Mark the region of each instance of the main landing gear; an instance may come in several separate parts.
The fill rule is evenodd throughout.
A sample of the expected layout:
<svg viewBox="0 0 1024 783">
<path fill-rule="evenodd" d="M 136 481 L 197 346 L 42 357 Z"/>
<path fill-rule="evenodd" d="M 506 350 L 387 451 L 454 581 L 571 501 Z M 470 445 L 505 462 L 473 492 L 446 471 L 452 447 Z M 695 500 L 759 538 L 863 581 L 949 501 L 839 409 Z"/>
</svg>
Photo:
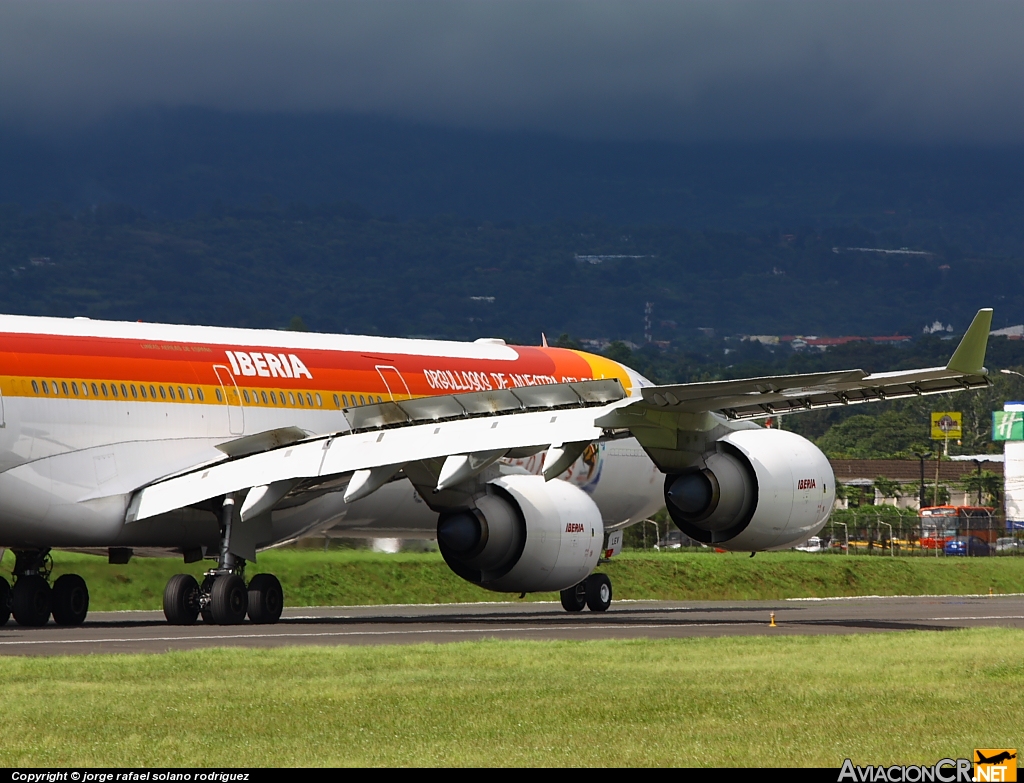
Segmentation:
<svg viewBox="0 0 1024 783">
<path fill-rule="evenodd" d="M 6 624 L 12 614 L 19 625 L 33 627 L 45 626 L 51 616 L 58 625 L 73 626 L 83 624 L 88 611 L 89 595 L 85 580 L 75 574 L 65 574 L 56 579 L 51 587 L 49 579 L 52 567 L 49 549 L 37 550 L 17 550 L 14 571 L 15 582 L 13 587 L 0 576 L 0 625 Z"/>
<path fill-rule="evenodd" d="M 283 592 L 279 580 L 271 574 L 258 574 L 246 585 L 244 578 L 245 560 L 230 553 L 229 548 L 235 500 L 230 496 L 224 499 L 222 507 L 221 544 L 217 567 L 207 571 L 201 584 L 189 574 L 177 574 L 168 581 L 163 596 L 164 613 L 169 623 L 177 625 L 191 625 L 202 615 L 203 622 L 220 625 L 242 624 L 247 614 L 251 622 L 259 624 L 271 624 L 279 621 L 283 608 Z"/>
<path fill-rule="evenodd" d="M 608 609 L 612 601 L 612 588 L 611 581 L 605 574 L 593 573 L 582 582 L 574 586 L 561 591 L 560 596 L 562 605 L 565 610 L 571 612 L 580 612 L 585 606 L 595 612 L 602 612 Z"/>
</svg>

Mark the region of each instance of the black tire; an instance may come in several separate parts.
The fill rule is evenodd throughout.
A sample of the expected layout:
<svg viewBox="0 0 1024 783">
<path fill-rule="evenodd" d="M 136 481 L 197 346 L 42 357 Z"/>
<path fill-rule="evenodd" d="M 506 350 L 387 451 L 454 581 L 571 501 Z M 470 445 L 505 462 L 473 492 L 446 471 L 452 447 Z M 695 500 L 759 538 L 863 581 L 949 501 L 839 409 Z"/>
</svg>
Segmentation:
<svg viewBox="0 0 1024 783">
<path fill-rule="evenodd" d="M 12 612 L 17 623 L 22 626 L 37 627 L 45 625 L 49 619 L 51 611 L 51 588 L 44 578 L 37 575 L 19 577 L 12 591 Z"/>
<path fill-rule="evenodd" d="M 11 588 L 6 579 L 0 577 L 0 626 L 5 625 L 9 620 L 11 613 Z"/>
<path fill-rule="evenodd" d="M 170 624 L 179 625 L 190 625 L 195 623 L 200 611 L 199 602 L 200 592 L 198 583 L 194 577 L 188 574 L 176 574 L 170 578 L 165 588 L 163 599 L 163 608 L 166 619 Z"/>
<path fill-rule="evenodd" d="M 257 574 L 250 582 L 248 588 L 248 616 L 253 623 L 260 624 L 274 624 L 280 619 L 283 608 L 283 590 L 278 579 L 273 574 Z"/>
<path fill-rule="evenodd" d="M 586 604 L 591 611 L 598 612 L 606 611 L 610 607 L 612 600 L 612 589 L 611 580 L 604 574 L 591 574 L 585 582 L 586 596 Z"/>
<path fill-rule="evenodd" d="M 53 585 L 51 599 L 53 620 L 59 625 L 66 626 L 74 626 L 81 625 L 84 621 L 88 612 L 89 604 L 89 593 L 85 580 L 77 574 L 65 574 L 58 578 Z"/>
<path fill-rule="evenodd" d="M 248 607 L 248 592 L 244 580 L 235 573 L 218 577 L 214 582 L 210 595 L 210 611 L 213 622 L 219 625 L 232 625 L 242 623 L 245 619 Z"/>
<path fill-rule="evenodd" d="M 582 582 L 574 586 L 561 591 L 560 594 L 561 603 L 564 609 L 569 612 L 579 612 L 586 606 L 587 600 L 586 583 Z"/>
</svg>

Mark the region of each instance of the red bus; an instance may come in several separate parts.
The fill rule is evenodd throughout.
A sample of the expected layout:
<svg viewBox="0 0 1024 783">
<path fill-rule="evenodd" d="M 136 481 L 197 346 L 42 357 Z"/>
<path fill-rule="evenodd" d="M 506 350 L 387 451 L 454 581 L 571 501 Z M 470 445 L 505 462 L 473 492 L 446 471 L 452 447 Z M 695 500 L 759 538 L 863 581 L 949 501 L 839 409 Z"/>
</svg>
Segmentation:
<svg viewBox="0 0 1024 783">
<path fill-rule="evenodd" d="M 925 549 L 943 548 L 946 542 L 956 536 L 975 536 L 993 545 L 999 533 L 993 518 L 996 509 L 991 507 L 975 506 L 954 506 L 946 505 L 920 508 L 919 515 L 921 526 L 920 546 Z"/>
</svg>

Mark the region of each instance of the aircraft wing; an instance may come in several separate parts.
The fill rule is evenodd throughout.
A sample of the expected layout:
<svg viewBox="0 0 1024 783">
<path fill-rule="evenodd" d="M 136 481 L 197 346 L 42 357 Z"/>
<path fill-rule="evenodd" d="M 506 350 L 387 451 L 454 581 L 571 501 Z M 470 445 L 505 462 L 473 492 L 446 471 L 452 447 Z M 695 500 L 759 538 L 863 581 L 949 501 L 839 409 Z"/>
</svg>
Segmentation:
<svg viewBox="0 0 1024 783">
<path fill-rule="evenodd" d="M 150 484 L 135 492 L 127 513 L 127 522 L 144 519 L 226 495 L 250 490 L 241 512 L 244 519 L 266 510 L 301 483 L 311 486 L 349 475 L 346 501 L 367 495 L 411 463 L 442 460 L 437 489 L 453 485 L 504 456 L 520 456 L 551 448 L 544 477 L 561 474 L 591 441 L 634 435 L 660 466 L 667 463 L 658 451 L 677 449 L 679 431 L 701 427 L 696 420 L 716 413 L 731 419 L 749 419 L 825 407 L 984 387 L 991 383 L 983 364 L 993 311 L 980 310 L 946 367 L 872 374 L 857 370 L 645 387 L 629 398 L 616 379 L 517 388 L 383 403 L 346 410 L 351 430 L 289 443 L 271 439 L 259 453 L 245 453 Z"/>
<path fill-rule="evenodd" d="M 869 374 L 860 370 L 764 377 L 749 379 L 650 387 L 642 388 L 643 408 L 690 413 L 716 411 L 731 419 L 759 418 L 803 410 L 985 387 L 992 384 L 983 365 L 992 317 L 992 309 L 983 309 L 978 312 L 946 367 Z"/>
<path fill-rule="evenodd" d="M 529 453 L 564 444 L 587 444 L 607 435 L 594 421 L 616 404 L 628 402 L 617 378 L 427 398 L 365 406 L 346 411 L 352 430 L 308 439 L 206 466 L 150 484 L 135 493 L 127 513 L 127 522 L 141 520 L 218 497 L 256 487 L 265 488 L 260 497 L 282 497 L 274 487 L 290 491 L 296 482 L 362 472 L 357 480 L 370 491 L 383 484 L 409 463 L 456 457 L 439 479 L 451 478 L 464 462 L 470 471 L 510 454 Z"/>
</svg>

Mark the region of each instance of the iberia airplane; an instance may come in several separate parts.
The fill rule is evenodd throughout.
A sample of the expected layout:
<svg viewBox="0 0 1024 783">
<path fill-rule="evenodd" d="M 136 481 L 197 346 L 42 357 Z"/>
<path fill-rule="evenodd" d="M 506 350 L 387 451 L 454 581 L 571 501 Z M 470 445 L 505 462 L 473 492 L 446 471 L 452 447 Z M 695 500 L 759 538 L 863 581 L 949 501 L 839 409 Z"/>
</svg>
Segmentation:
<svg viewBox="0 0 1024 783">
<path fill-rule="evenodd" d="M 266 573 L 245 581 L 244 569 L 259 550 L 334 527 L 365 535 L 431 535 L 455 574 L 486 589 L 518 593 L 559 590 L 566 610 L 605 610 L 611 602 L 611 582 L 594 568 L 619 549 L 622 530 L 666 504 L 673 521 L 691 538 L 729 550 L 757 551 L 790 546 L 820 531 L 832 507 L 835 489 L 830 463 L 814 445 L 793 433 L 760 427 L 754 419 L 829 406 L 981 387 L 991 383 L 983 364 L 992 310 L 981 310 L 946 367 L 870 375 L 858 370 L 661 386 L 606 358 L 558 348 L 510 346 L 497 339 L 468 343 L 0 315 L 0 544 L 15 551 L 14 586 L 0 578 L 0 620 L 27 625 L 83 623 L 88 609 L 88 589 L 81 577 L 69 574 L 49 583 L 49 552 L 55 548 L 106 553 L 113 564 L 138 555 L 162 554 L 212 562 L 201 585 L 186 573 L 171 577 L 164 594 L 164 612 L 171 623 L 276 622 L 284 601 L 279 580 Z"/>
</svg>

